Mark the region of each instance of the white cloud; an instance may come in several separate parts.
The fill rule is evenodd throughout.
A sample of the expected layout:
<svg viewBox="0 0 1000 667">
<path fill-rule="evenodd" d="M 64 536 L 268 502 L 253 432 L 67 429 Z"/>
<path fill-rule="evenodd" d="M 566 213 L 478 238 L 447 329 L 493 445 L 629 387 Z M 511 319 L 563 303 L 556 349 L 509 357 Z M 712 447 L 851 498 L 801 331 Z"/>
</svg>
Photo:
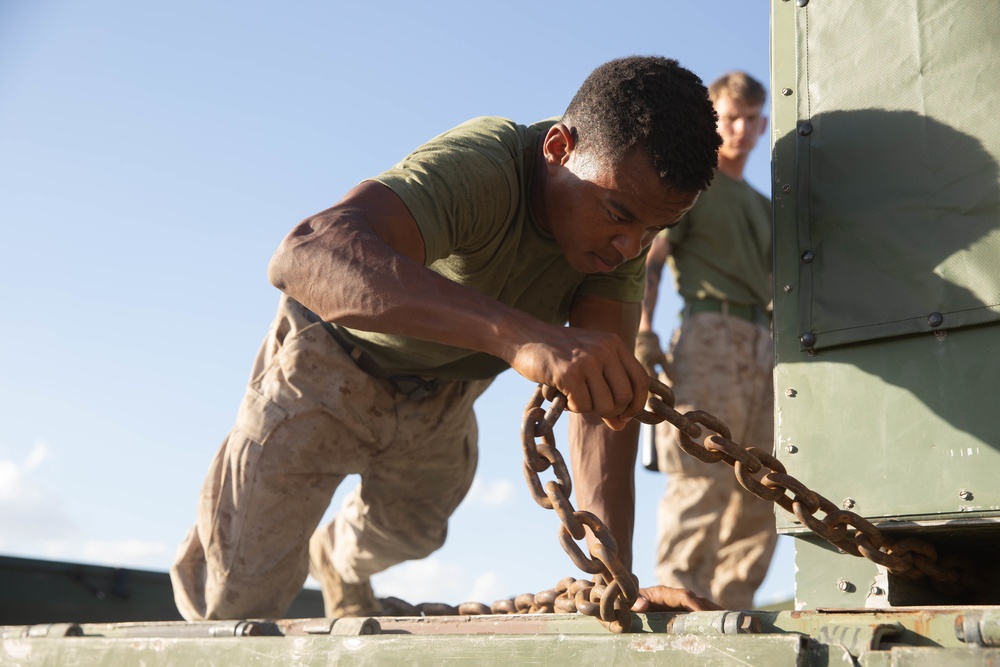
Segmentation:
<svg viewBox="0 0 1000 667">
<path fill-rule="evenodd" d="M 46 462 L 54 458 L 51 449 L 44 440 L 38 440 L 20 464 L 11 458 L 0 459 L 0 552 L 10 555 L 127 567 L 161 570 L 169 548 L 163 543 L 129 539 L 104 540 L 88 539 L 64 509 L 65 501 L 39 477 Z"/>
<path fill-rule="evenodd" d="M 145 541 L 131 538 L 113 540 L 87 540 L 78 546 L 74 546 L 74 553 L 81 553 L 84 561 L 106 564 L 114 566 L 162 570 L 162 563 L 171 550 L 162 542 Z"/>
<path fill-rule="evenodd" d="M 515 485 L 508 479 L 501 479 L 490 481 L 485 481 L 477 474 L 466 498 L 466 504 L 490 507 L 498 507 L 508 504 L 515 495 Z"/>
<path fill-rule="evenodd" d="M 509 597 L 509 588 L 504 584 L 500 575 L 494 571 L 488 571 L 476 576 L 472 584 L 471 592 L 469 600 L 481 602 L 488 605 L 497 600 Z"/>
<path fill-rule="evenodd" d="M 25 460 L 23 467 L 26 472 L 34 469 L 50 458 L 50 450 L 46 441 L 38 439 Z"/>
<path fill-rule="evenodd" d="M 380 597 L 394 596 L 413 604 L 425 602 L 445 602 L 449 604 L 458 604 L 467 600 L 471 585 L 471 576 L 459 567 L 436 558 L 431 557 L 425 559 L 405 562 L 373 576 L 372 582 L 376 595 Z"/>
</svg>

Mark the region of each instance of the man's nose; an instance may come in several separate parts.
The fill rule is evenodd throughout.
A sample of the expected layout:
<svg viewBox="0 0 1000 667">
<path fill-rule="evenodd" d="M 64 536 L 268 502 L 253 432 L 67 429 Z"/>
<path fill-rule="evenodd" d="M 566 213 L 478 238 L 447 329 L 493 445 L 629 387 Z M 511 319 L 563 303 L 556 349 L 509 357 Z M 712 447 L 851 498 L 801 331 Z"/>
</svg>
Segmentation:
<svg viewBox="0 0 1000 667">
<path fill-rule="evenodd" d="M 612 240 L 613 247 L 627 260 L 634 258 L 641 253 L 643 246 L 643 234 L 641 230 L 635 233 L 625 233 L 615 236 Z"/>
</svg>

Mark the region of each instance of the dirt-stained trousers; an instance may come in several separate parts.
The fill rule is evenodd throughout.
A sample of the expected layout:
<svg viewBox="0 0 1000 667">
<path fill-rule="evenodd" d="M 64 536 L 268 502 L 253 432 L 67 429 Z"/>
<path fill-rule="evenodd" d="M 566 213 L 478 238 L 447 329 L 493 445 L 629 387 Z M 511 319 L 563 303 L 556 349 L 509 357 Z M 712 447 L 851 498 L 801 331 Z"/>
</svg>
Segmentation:
<svg viewBox="0 0 1000 667">
<path fill-rule="evenodd" d="M 753 595 L 765 577 L 777 541 L 773 504 L 754 497 L 737 482 L 732 467 L 723 462 L 705 463 L 682 451 L 677 443 L 677 429 L 665 421 L 657 426 L 656 441 L 660 469 L 667 473 L 667 485 L 658 511 L 657 581 L 663 585 L 685 588 L 711 598 L 727 609 L 752 609 Z M 769 328 L 734 316 L 707 312 L 685 316 L 681 326 L 675 333 L 668 356 L 668 381 L 675 393 L 677 411 L 683 413 L 696 409 L 712 413 L 730 427 L 732 438 L 742 446 L 754 446 L 771 453 L 773 446 L 773 352 Z"/>
</svg>

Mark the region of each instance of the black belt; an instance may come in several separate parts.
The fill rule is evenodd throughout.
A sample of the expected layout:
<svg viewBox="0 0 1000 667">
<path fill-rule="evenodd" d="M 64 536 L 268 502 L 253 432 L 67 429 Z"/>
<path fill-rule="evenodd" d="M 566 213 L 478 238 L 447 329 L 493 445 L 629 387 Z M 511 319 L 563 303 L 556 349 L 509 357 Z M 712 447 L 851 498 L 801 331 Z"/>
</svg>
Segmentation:
<svg viewBox="0 0 1000 667">
<path fill-rule="evenodd" d="M 386 381 L 391 385 L 396 392 L 404 395 L 411 400 L 419 401 L 429 397 L 441 389 L 442 383 L 439 379 L 413 375 L 387 375 L 372 358 L 361 349 L 346 339 L 342 335 L 332 323 L 323 320 L 313 312 L 305 308 L 309 321 L 321 323 L 323 327 L 330 335 L 350 357 L 358 368 L 367 374 Z"/>
<path fill-rule="evenodd" d="M 740 318 L 767 327 L 770 323 L 770 313 L 762 307 L 752 304 L 740 304 L 712 298 L 705 298 L 686 301 L 683 313 L 686 317 L 700 312 L 715 312 Z"/>
</svg>

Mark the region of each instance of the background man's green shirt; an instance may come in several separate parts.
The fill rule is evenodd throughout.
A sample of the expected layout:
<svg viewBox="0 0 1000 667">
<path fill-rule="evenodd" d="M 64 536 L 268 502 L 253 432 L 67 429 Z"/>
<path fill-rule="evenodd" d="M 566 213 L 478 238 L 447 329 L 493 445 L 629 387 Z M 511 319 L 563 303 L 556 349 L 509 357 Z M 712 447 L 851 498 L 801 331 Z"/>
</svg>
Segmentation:
<svg viewBox="0 0 1000 667">
<path fill-rule="evenodd" d="M 674 275 L 677 292 L 687 301 L 708 298 L 727 300 L 734 303 L 767 306 L 771 300 L 772 241 L 770 201 L 744 181 L 736 181 L 718 170 L 709 188 L 701 194 L 695 205 L 676 226 L 666 231 L 671 247 L 669 262 Z"/>
<path fill-rule="evenodd" d="M 418 225 L 425 245 L 425 266 L 445 277 L 550 323 L 561 325 L 567 321 L 571 303 L 577 294 L 590 294 L 629 303 L 641 302 L 644 286 L 644 253 L 608 274 L 584 274 L 570 268 L 553 236 L 540 227 L 530 208 L 530 190 L 538 146 L 555 119 L 525 127 L 502 118 L 484 117 L 469 121 L 427 142 L 391 169 L 372 179 L 389 187 L 404 202 Z M 342 332 L 370 355 L 386 374 L 412 374 L 449 379 L 476 379 L 492 377 L 509 367 L 504 361 L 491 355 L 406 337 L 339 328 Z"/>
</svg>

